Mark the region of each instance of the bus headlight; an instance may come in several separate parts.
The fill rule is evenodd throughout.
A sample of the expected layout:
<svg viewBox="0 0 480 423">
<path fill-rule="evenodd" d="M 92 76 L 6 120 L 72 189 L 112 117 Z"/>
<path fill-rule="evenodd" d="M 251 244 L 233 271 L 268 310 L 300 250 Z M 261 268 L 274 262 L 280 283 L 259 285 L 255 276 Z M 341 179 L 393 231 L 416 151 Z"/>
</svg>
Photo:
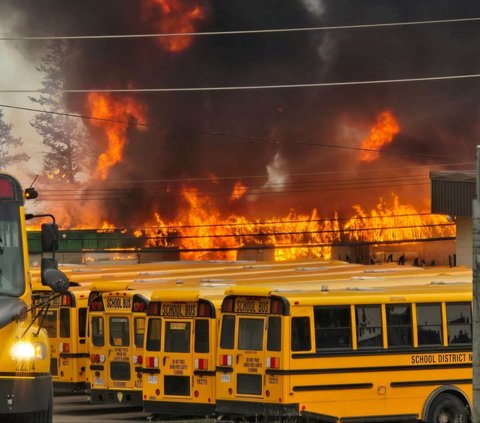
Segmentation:
<svg viewBox="0 0 480 423">
<path fill-rule="evenodd" d="M 20 341 L 15 344 L 12 348 L 11 353 L 13 360 L 26 360 L 37 359 L 41 360 L 46 358 L 47 354 L 47 349 L 45 344 L 40 342 L 34 343 L 27 341 Z"/>
</svg>

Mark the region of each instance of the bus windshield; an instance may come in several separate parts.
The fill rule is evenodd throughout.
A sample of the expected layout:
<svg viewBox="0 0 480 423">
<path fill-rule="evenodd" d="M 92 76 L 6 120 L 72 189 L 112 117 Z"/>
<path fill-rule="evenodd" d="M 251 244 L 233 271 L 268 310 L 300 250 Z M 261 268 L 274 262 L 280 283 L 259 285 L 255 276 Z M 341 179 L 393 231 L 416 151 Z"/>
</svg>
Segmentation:
<svg viewBox="0 0 480 423">
<path fill-rule="evenodd" d="M 9 201 L 0 203 L 0 295 L 16 296 L 20 296 L 24 291 L 25 282 L 23 268 L 22 242 L 18 203 Z"/>
</svg>

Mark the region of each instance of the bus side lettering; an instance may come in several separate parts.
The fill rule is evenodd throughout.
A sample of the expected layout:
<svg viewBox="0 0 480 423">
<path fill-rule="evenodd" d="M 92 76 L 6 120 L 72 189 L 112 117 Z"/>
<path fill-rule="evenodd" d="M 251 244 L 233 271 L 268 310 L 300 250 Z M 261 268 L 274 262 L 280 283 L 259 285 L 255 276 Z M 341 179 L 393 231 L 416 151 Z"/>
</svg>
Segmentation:
<svg viewBox="0 0 480 423">
<path fill-rule="evenodd" d="M 461 363 L 465 363 L 472 362 L 472 353 L 443 353 L 439 354 L 417 354 L 411 356 L 411 364 L 440 364 Z"/>
</svg>

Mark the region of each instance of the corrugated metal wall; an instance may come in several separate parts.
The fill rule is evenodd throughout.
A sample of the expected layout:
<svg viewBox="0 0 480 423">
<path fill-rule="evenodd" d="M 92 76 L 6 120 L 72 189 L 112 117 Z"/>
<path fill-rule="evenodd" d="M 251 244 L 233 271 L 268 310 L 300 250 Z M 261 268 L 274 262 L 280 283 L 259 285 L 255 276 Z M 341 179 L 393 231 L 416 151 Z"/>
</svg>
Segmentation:
<svg viewBox="0 0 480 423">
<path fill-rule="evenodd" d="M 457 172 L 455 176 L 460 176 L 457 181 L 453 175 L 448 173 L 444 174 L 441 172 L 433 172 L 430 174 L 431 182 L 431 212 L 438 214 L 446 214 L 451 216 L 472 217 L 472 202 L 476 194 L 476 182 L 475 178 L 471 178 L 469 174 L 459 175 Z"/>
</svg>

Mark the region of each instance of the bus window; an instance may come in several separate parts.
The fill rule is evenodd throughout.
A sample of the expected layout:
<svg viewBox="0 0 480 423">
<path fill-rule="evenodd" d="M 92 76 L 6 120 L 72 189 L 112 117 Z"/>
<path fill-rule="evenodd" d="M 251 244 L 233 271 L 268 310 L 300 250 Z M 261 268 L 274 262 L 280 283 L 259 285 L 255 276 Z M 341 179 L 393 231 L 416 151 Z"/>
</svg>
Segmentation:
<svg viewBox="0 0 480 423">
<path fill-rule="evenodd" d="M 350 306 L 335 306 L 333 307 L 314 307 L 315 330 L 316 346 L 317 351 L 333 348 L 351 348 L 352 344 L 351 335 L 351 327 Z"/>
<path fill-rule="evenodd" d="M 222 317 L 222 326 L 220 343 L 220 347 L 226 349 L 233 349 L 234 347 L 235 322 L 235 317 L 227 315 Z"/>
<path fill-rule="evenodd" d="M 70 309 L 68 308 L 61 308 L 60 311 L 60 337 L 63 338 L 69 338 L 70 336 Z"/>
<path fill-rule="evenodd" d="M 154 318 L 150 318 L 148 322 L 147 338 L 146 343 L 146 351 L 160 351 L 161 329 L 161 319 Z"/>
<path fill-rule="evenodd" d="M 364 348 L 383 347 L 382 323 L 381 310 L 381 305 L 368 305 L 366 306 L 362 305 L 360 306 L 356 306 L 355 311 L 356 315 L 357 337 L 357 345 L 359 349 Z"/>
<path fill-rule="evenodd" d="M 238 349 L 245 350 L 262 350 L 263 346 L 264 319 L 239 318 L 239 325 Z"/>
<path fill-rule="evenodd" d="M 134 337 L 135 347 L 140 348 L 144 347 L 143 346 L 145 331 L 145 318 L 135 318 L 134 323 Z"/>
<path fill-rule="evenodd" d="M 470 303 L 446 303 L 447 313 L 448 337 L 448 344 L 472 344 L 472 329 L 471 308 Z"/>
<path fill-rule="evenodd" d="M 47 330 L 48 336 L 50 338 L 57 338 L 57 311 L 55 310 L 48 310 L 48 311 L 45 316 L 43 323 L 43 327 Z"/>
<path fill-rule="evenodd" d="M 209 323 L 208 319 L 199 319 L 195 321 L 195 331 L 194 348 L 194 352 L 199 353 L 209 353 L 209 342 L 210 338 L 209 331 Z"/>
<path fill-rule="evenodd" d="M 276 316 L 275 317 L 271 316 L 268 320 L 267 341 L 267 351 L 281 351 L 281 318 Z"/>
<path fill-rule="evenodd" d="M 310 351 L 311 349 L 310 321 L 309 317 L 296 317 L 292 318 L 291 325 L 291 351 Z"/>
<path fill-rule="evenodd" d="M 130 346 L 129 337 L 129 323 L 127 317 L 111 317 L 110 320 L 110 346 Z"/>
<path fill-rule="evenodd" d="M 104 332 L 104 322 L 103 317 L 92 317 L 92 334 L 91 338 L 92 340 L 92 344 L 95 346 L 100 347 L 105 345 Z"/>
<path fill-rule="evenodd" d="M 417 318 L 418 344 L 419 346 L 430 345 L 442 345 L 442 325 L 441 304 L 417 304 L 416 308 Z"/>
<path fill-rule="evenodd" d="M 190 352 L 190 330 L 191 325 L 190 322 L 166 322 L 165 332 L 165 352 L 173 352 L 186 353 Z"/>
<path fill-rule="evenodd" d="M 85 338 L 86 336 L 86 326 L 87 312 L 87 308 L 83 307 L 78 309 L 78 324 L 79 338 Z"/>
<path fill-rule="evenodd" d="M 411 304 L 400 304 L 396 305 L 386 305 L 387 321 L 387 325 L 388 343 L 389 347 L 406 347 L 413 346 L 412 341 L 411 307 Z"/>
</svg>

